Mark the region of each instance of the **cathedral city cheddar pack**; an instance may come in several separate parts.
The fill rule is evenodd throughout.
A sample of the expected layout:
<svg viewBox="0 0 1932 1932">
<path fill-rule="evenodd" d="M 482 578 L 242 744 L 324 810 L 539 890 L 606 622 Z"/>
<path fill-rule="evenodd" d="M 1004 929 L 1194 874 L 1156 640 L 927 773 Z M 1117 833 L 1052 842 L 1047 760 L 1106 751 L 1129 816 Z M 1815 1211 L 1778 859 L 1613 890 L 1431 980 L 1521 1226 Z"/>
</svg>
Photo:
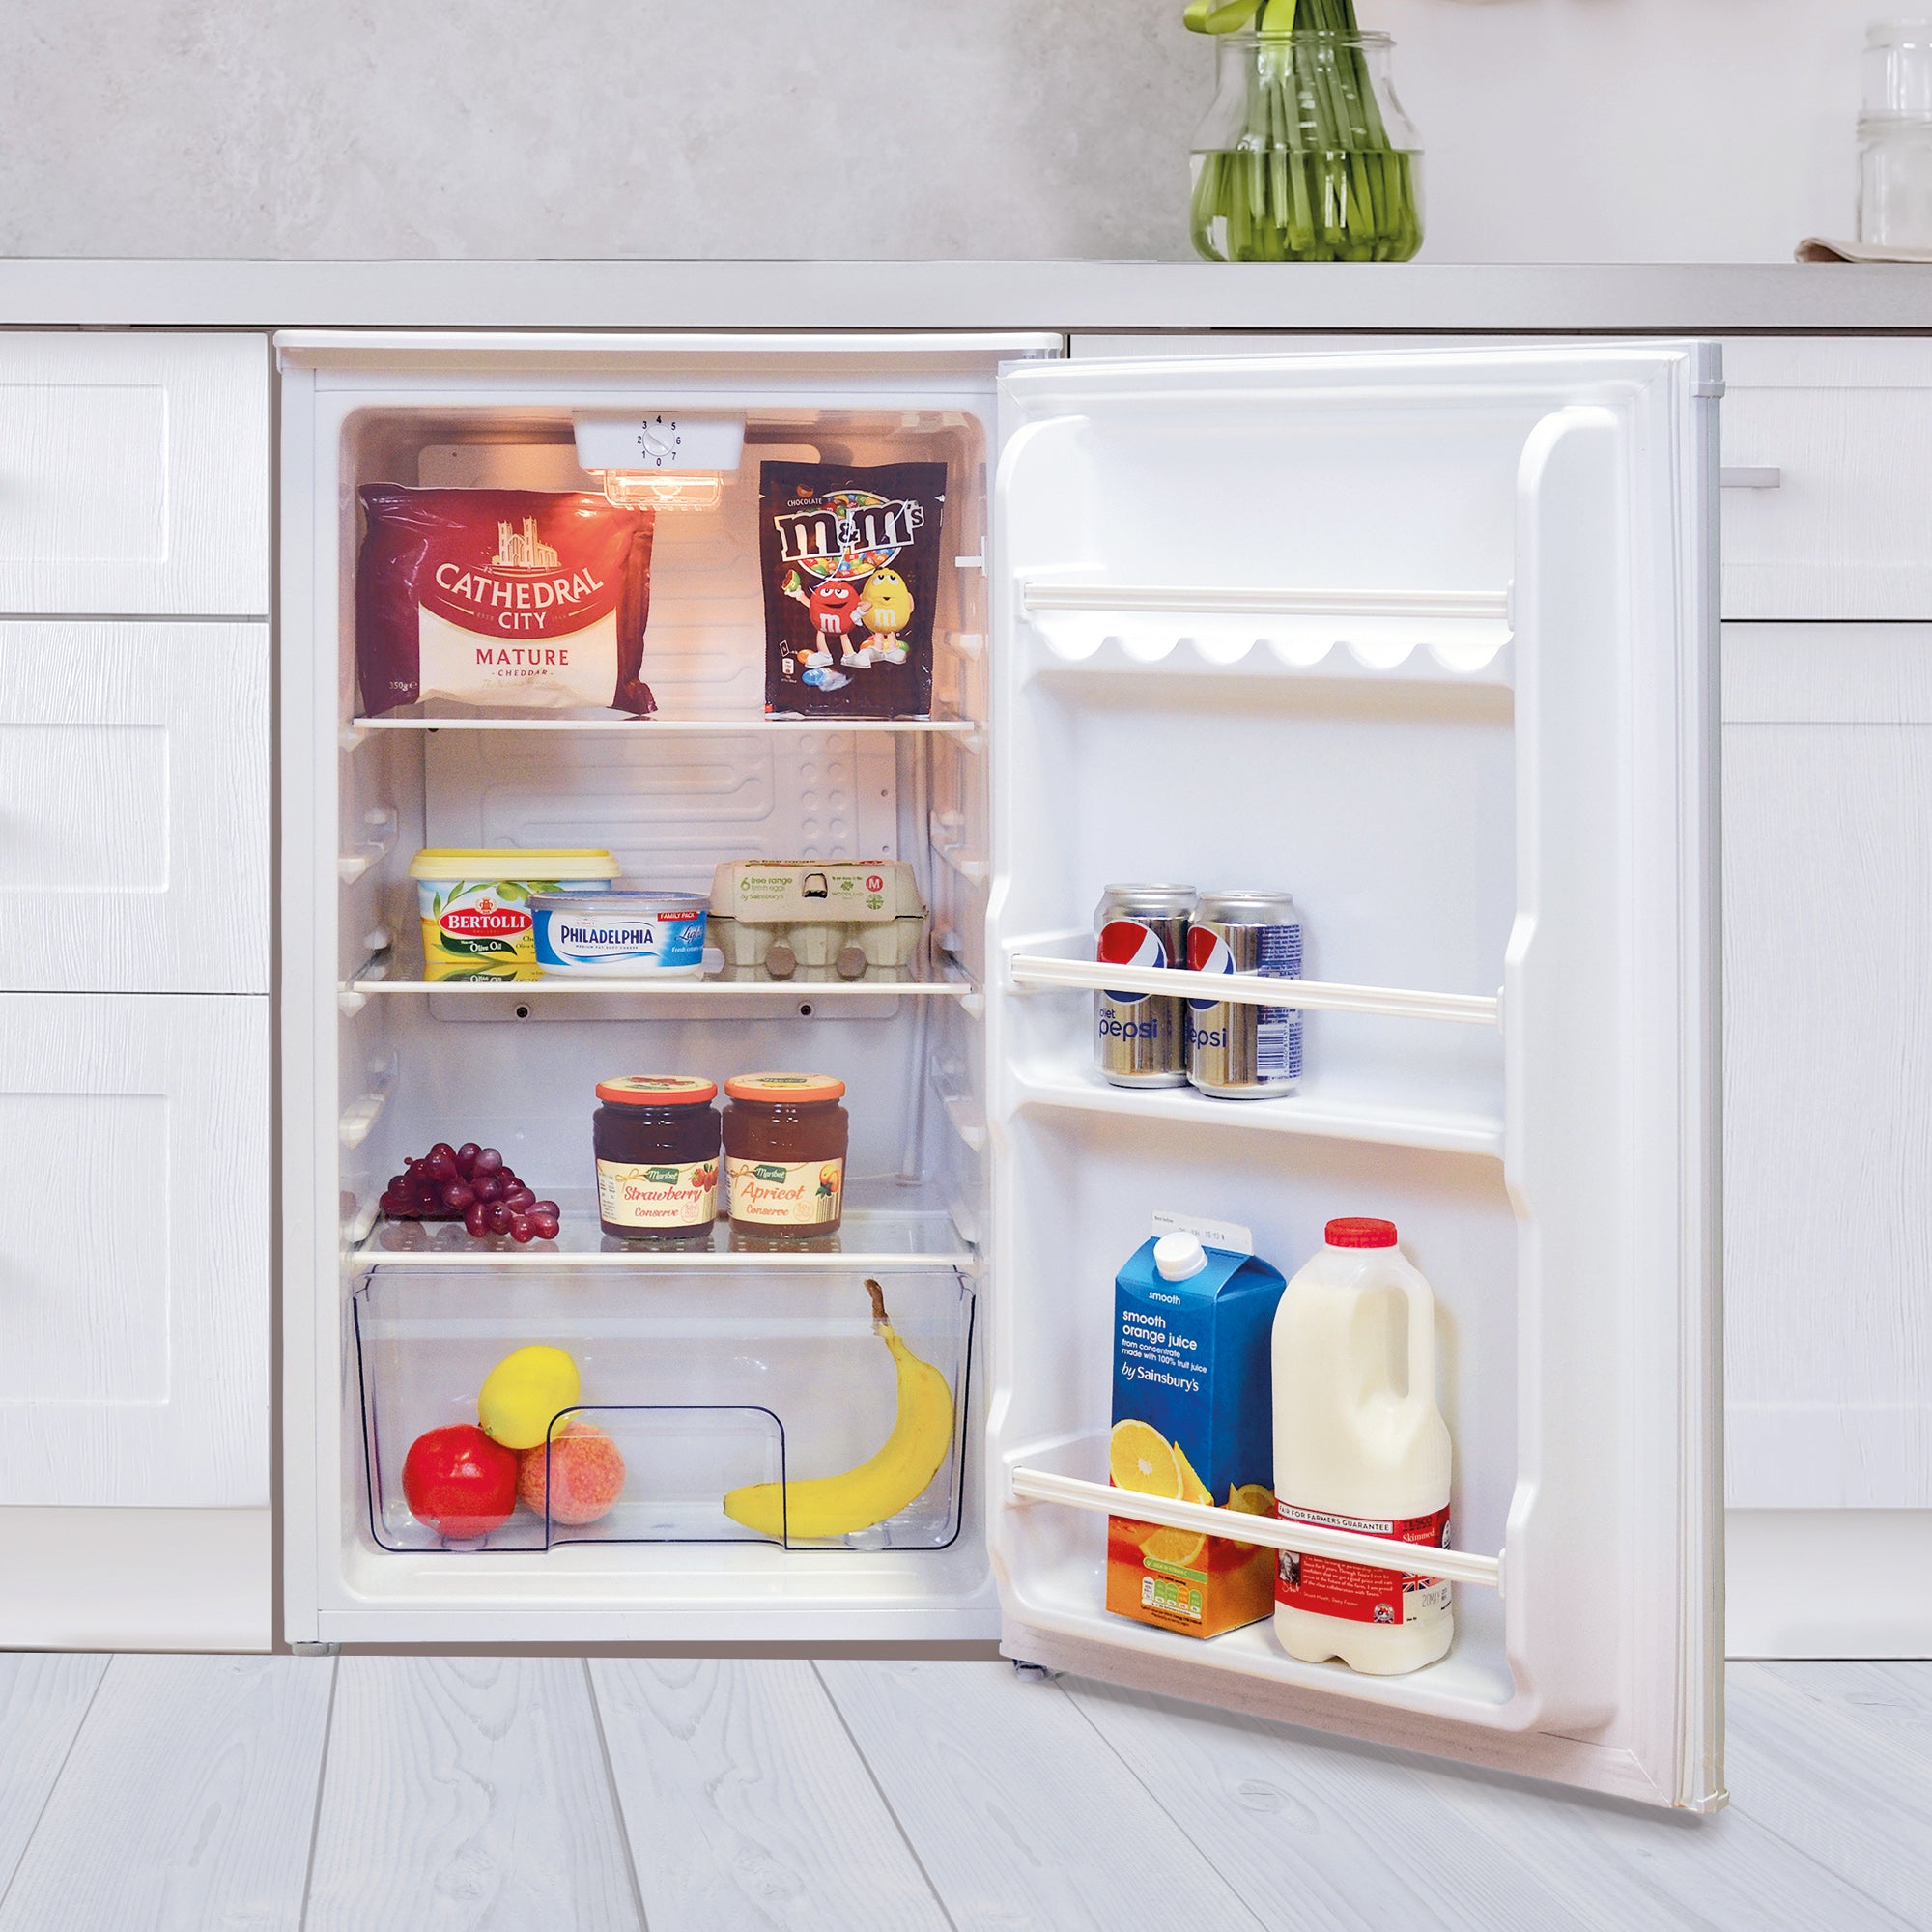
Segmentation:
<svg viewBox="0 0 1932 1932">
<path fill-rule="evenodd" d="M 947 466 L 940 462 L 911 462 L 871 467 L 769 460 L 761 465 L 761 559 L 766 627 L 766 710 L 774 714 L 880 718 L 925 717 L 930 709 L 934 608 L 937 596 Z"/>
<path fill-rule="evenodd" d="M 356 656 L 363 704 L 374 715 L 424 699 L 451 699 L 480 706 L 552 711 L 598 706 L 647 716 L 656 704 L 640 675 L 654 524 L 652 510 L 615 506 L 601 495 L 504 489 L 424 488 L 374 483 L 358 491 L 367 526 L 356 571 Z"/>
</svg>

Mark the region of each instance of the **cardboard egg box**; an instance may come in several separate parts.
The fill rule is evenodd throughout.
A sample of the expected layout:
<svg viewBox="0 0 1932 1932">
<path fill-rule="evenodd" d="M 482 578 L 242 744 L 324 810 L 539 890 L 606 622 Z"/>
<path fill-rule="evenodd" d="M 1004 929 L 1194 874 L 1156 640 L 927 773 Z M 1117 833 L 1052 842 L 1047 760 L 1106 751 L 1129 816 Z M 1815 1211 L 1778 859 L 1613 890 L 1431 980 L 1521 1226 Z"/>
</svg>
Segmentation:
<svg viewBox="0 0 1932 1932">
<path fill-rule="evenodd" d="M 838 862 L 745 860 L 721 864 L 715 870 L 707 927 L 707 942 L 723 951 L 726 972 L 758 969 L 780 980 L 830 970 L 854 980 L 880 969 L 902 970 L 913 962 L 924 936 L 928 917 L 910 865 L 899 861 Z"/>
</svg>

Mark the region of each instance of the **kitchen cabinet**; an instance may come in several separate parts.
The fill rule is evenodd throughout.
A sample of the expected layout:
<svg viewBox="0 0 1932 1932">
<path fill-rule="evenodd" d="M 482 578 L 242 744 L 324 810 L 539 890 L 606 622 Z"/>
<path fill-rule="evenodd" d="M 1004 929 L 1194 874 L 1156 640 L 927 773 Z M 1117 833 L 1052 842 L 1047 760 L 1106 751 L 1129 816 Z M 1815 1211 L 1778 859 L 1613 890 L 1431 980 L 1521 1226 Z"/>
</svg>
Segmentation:
<svg viewBox="0 0 1932 1932">
<path fill-rule="evenodd" d="M 258 333 L 211 334 L 29 332 L 0 333 L 0 613 L 266 616 L 269 609 L 269 362 L 266 340 Z"/>
<path fill-rule="evenodd" d="M 0 1643 L 260 1647 L 269 1642 L 271 1212 L 269 357 L 261 335 L 0 332 L 0 882 L 10 916 L 0 939 L 0 1154 L 23 1210 L 0 1234 Z"/>
<path fill-rule="evenodd" d="M 1732 625 L 1724 635 L 1728 1493 L 1732 1506 L 1753 1509 L 1932 1509 L 1932 625 Z"/>
<path fill-rule="evenodd" d="M 270 989 L 270 636 L 267 624 L 17 622 L 0 624 L 0 886 L 13 916 L 0 930 L 0 986 L 14 990 L 267 994 Z"/>
</svg>

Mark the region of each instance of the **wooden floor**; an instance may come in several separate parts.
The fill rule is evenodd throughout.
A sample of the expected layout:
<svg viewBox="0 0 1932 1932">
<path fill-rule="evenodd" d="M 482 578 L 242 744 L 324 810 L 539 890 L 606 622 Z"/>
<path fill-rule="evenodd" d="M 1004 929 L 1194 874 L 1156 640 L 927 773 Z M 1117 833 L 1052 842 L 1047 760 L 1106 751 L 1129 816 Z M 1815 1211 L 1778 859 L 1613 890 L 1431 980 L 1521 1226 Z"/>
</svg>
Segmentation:
<svg viewBox="0 0 1932 1932">
<path fill-rule="evenodd" d="M 775 1927 L 848 1932 L 1112 1932 L 1151 1925 L 1317 1932 L 1320 1927 L 1700 1929 L 1932 1927 L 1932 1663 L 1735 1664 L 1730 1671 L 1728 1811 L 1707 1820 L 1655 1814 L 1066 1680 L 1025 1683 L 997 1663 L 447 1658 L 269 1659 L 0 1655 L 0 1932 L 315 1928 L 315 1932 L 724 1931 Z"/>
</svg>

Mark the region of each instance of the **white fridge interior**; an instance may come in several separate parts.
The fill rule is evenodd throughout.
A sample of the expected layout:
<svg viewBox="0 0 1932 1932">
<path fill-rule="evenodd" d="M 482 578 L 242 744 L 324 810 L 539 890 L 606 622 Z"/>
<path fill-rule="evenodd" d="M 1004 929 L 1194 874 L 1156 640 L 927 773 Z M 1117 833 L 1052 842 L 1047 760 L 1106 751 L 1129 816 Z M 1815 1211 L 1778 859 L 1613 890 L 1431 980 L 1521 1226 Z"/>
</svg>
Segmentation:
<svg viewBox="0 0 1932 1932">
<path fill-rule="evenodd" d="M 1672 1804 L 1718 1802 L 1714 698 L 1715 354 L 1695 345 L 1311 357 L 1059 361 L 1061 339 L 329 336 L 283 337 L 285 1600 L 291 1639 L 347 1642 L 926 1642 L 998 1634 L 1014 1657 Z M 1113 1278 L 1160 1208 L 1236 1221 L 1291 1274 L 1335 1214 L 1386 1215 L 1439 1297 L 1440 1400 L 1455 1446 L 1456 1641 L 1442 1662 L 1399 1679 L 1291 1662 L 1264 1623 L 1201 1642 L 1102 1610 Z M 585 487 L 570 448 L 574 409 L 742 411 L 746 457 L 715 511 L 660 513 L 643 670 L 661 709 L 645 723 L 360 715 L 355 682 L 355 487 L 371 480 Z M 903 981 L 435 984 L 423 979 L 408 864 L 419 845 L 609 846 L 627 874 L 702 890 L 721 858 L 904 858 L 932 912 L 930 942 Z M 809 453 L 856 463 L 937 457 L 949 467 L 932 718 L 920 724 L 763 720 L 756 461 Z M 616 1071 L 726 1073 L 779 1065 L 847 1081 L 854 1179 L 837 1244 L 780 1256 L 731 1246 L 641 1261 L 600 1240 L 589 1179 L 592 1087 Z M 1292 891 L 1306 922 L 1307 1074 L 1294 1097 L 1248 1103 L 1107 1086 L 1094 1065 L 1092 912 L 1111 881 Z M 414 1433 L 470 1415 L 478 1375 L 510 1347 L 559 1342 L 641 1481 L 589 1535 L 540 1524 L 451 1548 L 401 1507 L 396 1463 Z M 717 1517 L 724 1487 L 848 1466 L 891 1426 L 892 1379 L 862 1288 L 869 1274 L 955 1397 L 957 1438 L 931 1489 L 892 1523 L 830 1547 L 774 1546 Z M 559 1240 L 519 1251 L 382 1219 L 374 1203 L 403 1156 L 469 1137 L 493 1145 L 565 1211 Z"/>
</svg>

